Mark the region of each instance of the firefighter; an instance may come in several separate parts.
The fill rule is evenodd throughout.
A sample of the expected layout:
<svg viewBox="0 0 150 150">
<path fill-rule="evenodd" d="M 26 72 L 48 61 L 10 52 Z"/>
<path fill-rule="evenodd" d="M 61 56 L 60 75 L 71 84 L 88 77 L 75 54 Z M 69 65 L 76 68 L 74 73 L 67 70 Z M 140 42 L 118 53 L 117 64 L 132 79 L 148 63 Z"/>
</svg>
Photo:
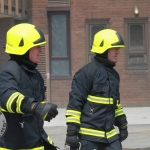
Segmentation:
<svg viewBox="0 0 150 150">
<path fill-rule="evenodd" d="M 81 144 L 81 150 L 122 150 L 121 142 L 127 138 L 128 134 L 127 125 L 127 121 L 126 116 L 123 111 L 123 107 L 121 106 L 119 92 L 119 75 L 114 68 L 116 64 L 120 48 L 125 48 L 123 40 L 121 36 L 117 31 L 110 29 L 105 29 L 98 32 L 94 35 L 93 45 L 91 51 L 95 53 L 94 60 L 77 71 L 74 76 L 72 82 L 72 86 L 71 90 L 69 94 L 69 102 L 67 106 L 66 113 L 66 117 L 67 131 L 65 144 L 70 146 L 71 150 L 76 150 L 79 145 L 79 141 Z M 119 128 L 119 135 L 115 128 L 115 127 Z"/>
<path fill-rule="evenodd" d="M 14 150 L 24 149 L 25 150 L 56 150 L 57 148 L 54 144 L 50 137 L 45 133 L 43 126 L 44 121 L 49 121 L 54 118 L 55 118 L 58 113 L 56 104 L 48 103 L 45 100 L 45 94 L 46 88 L 44 85 L 44 81 L 41 75 L 36 68 L 38 63 L 40 60 L 40 55 L 43 51 L 41 45 L 44 45 L 46 43 L 44 35 L 40 29 L 36 26 L 32 24 L 26 23 L 22 23 L 17 25 L 16 25 L 9 29 L 6 35 L 6 39 L 5 52 L 10 55 L 10 59 L 1 67 L 0 72 L 0 102 L 1 110 L 6 117 L 7 125 L 7 130 L 4 136 L 0 140 L 0 149 L 5 150 L 11 149 Z"/>
</svg>

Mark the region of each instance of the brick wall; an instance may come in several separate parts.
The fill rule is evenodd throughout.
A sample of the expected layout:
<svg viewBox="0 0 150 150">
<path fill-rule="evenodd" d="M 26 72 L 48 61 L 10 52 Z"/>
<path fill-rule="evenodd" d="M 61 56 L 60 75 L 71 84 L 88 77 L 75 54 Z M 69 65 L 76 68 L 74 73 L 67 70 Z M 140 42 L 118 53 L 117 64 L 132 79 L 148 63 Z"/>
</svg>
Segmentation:
<svg viewBox="0 0 150 150">
<path fill-rule="evenodd" d="M 150 17 L 150 10 L 149 8 L 150 4 L 149 0 L 105 0 L 71 0 L 70 12 L 71 34 L 70 41 L 71 39 L 71 72 L 73 76 L 76 71 L 87 63 L 87 54 L 86 31 L 86 27 L 85 20 L 89 19 L 110 18 L 109 27 L 118 31 L 122 36 L 125 40 L 125 31 L 124 18 L 134 18 L 133 7 L 138 4 L 139 10 L 139 17 Z M 114 68 L 119 72 L 121 81 L 120 88 L 121 99 L 123 106 L 150 106 L 150 74 L 149 70 L 126 70 L 125 68 L 126 58 L 125 60 L 126 51 L 126 47 L 120 51 L 120 57 L 119 55 L 117 66 Z M 33 1 L 28 0 L 29 18 L 29 22 L 30 22 L 40 27 L 44 33 L 44 34 L 48 34 L 47 15 L 46 0 L 31 0 Z M 47 100 L 52 102 L 58 104 L 59 107 L 66 107 L 68 100 L 68 94 L 70 90 L 71 84 L 71 79 L 66 80 L 53 80 L 49 81 L 50 83 L 50 97 L 47 98 Z M 1 39 L 0 37 L 1 48 L 2 49 L 4 33 L 10 26 L 10 20 L 5 19 L 5 22 L 1 21 L 0 25 Z M 7 57 L 1 49 L 0 53 L 1 54 L 0 65 L 5 61 Z M 150 56 L 148 51 L 148 65 L 150 65 Z M 150 43 L 150 36 L 148 36 L 148 43 Z M 150 46 L 148 44 L 148 50 L 149 50 Z M 150 35 L 150 29 L 149 31 L 149 35 Z"/>
<path fill-rule="evenodd" d="M 3 47 L 6 43 L 6 33 L 11 26 L 12 26 L 13 22 L 14 21 L 10 18 L 4 18 L 0 19 L 0 67 L 2 65 L 9 59 L 9 55 L 6 54 L 4 48 Z"/>
<path fill-rule="evenodd" d="M 86 61 L 86 57 L 87 57 L 85 49 L 86 49 L 86 40 L 85 42 L 86 37 L 85 32 L 86 34 L 85 27 L 85 19 L 93 19 L 106 18 L 110 18 L 110 22 L 109 27 L 116 30 L 125 38 L 124 19 L 125 18 L 134 18 L 134 16 L 133 9 L 134 5 L 138 5 L 139 9 L 139 17 L 149 17 L 150 15 L 150 11 L 148 7 L 150 5 L 150 1 L 148 0 L 141 1 L 137 0 L 104 0 L 106 1 L 100 0 L 78 0 L 74 1 L 72 0 L 71 3 L 71 26 L 72 30 L 71 34 L 72 64 L 73 64 L 72 69 L 73 75 L 81 66 L 85 65 Z M 150 88 L 150 74 L 149 69 L 147 70 L 125 70 L 125 50 L 127 49 L 122 49 L 124 50 L 121 50 L 117 65 L 115 68 L 119 72 L 121 81 L 120 87 L 120 91 L 121 99 L 123 106 L 150 106 L 150 96 L 149 92 Z M 148 51 L 148 55 L 149 57 L 149 53 Z M 150 40 L 149 38 L 148 41 Z"/>
<path fill-rule="evenodd" d="M 36 25 L 41 29 L 42 29 L 43 33 L 46 34 L 47 34 L 48 30 L 47 32 L 47 15 L 46 4 L 46 0 L 31 0 L 33 1 L 28 0 L 29 17 L 30 24 L 31 23 L 32 23 Z"/>
</svg>

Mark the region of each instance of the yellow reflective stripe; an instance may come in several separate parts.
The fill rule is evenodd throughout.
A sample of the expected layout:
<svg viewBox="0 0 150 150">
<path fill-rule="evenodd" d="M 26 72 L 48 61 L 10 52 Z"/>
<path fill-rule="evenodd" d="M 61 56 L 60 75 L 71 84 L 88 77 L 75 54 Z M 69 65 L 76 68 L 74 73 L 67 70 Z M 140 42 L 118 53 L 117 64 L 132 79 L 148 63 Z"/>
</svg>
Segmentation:
<svg viewBox="0 0 150 150">
<path fill-rule="evenodd" d="M 96 130 L 92 129 L 83 128 L 81 127 L 79 131 L 80 134 L 84 134 L 88 135 L 93 136 L 104 138 L 105 138 L 105 132 L 103 131 Z M 118 134 L 116 130 L 114 129 L 108 132 L 106 132 L 106 138 L 107 136 L 107 140 L 108 139 L 112 137 L 117 134 Z"/>
<path fill-rule="evenodd" d="M 49 135 L 47 138 L 47 140 L 48 140 L 50 144 L 54 145 L 53 141 L 51 139 Z"/>
<path fill-rule="evenodd" d="M 117 105 L 116 105 L 118 109 L 122 108 L 121 103 L 120 105 L 119 100 L 117 100 Z"/>
<path fill-rule="evenodd" d="M 124 113 L 122 109 L 118 109 L 116 110 L 115 111 L 115 117 L 117 117 L 123 115 Z"/>
<path fill-rule="evenodd" d="M 20 94 L 16 102 L 16 112 L 19 113 L 24 114 L 21 110 L 21 105 L 24 98 L 24 95 Z"/>
<path fill-rule="evenodd" d="M 0 107 L 0 111 L 5 112 L 7 112 L 5 109 L 1 108 Z"/>
<path fill-rule="evenodd" d="M 79 131 L 80 134 L 86 134 L 87 135 L 100 137 L 104 138 L 105 137 L 105 133 L 106 132 L 97 130 L 84 128 L 81 127 Z"/>
<path fill-rule="evenodd" d="M 112 130 L 108 132 L 106 132 L 107 139 L 111 138 L 112 137 L 117 134 L 118 134 L 114 128 L 113 130 Z"/>
<path fill-rule="evenodd" d="M 14 100 L 20 93 L 18 92 L 16 92 L 12 94 L 8 100 L 6 104 L 6 106 L 7 110 L 11 113 L 14 113 L 11 107 Z"/>
<path fill-rule="evenodd" d="M 80 119 L 81 113 L 81 112 L 73 110 L 67 110 L 66 112 L 66 116 L 70 116 L 68 115 L 79 117 Z"/>
<path fill-rule="evenodd" d="M 67 117 L 66 120 L 67 124 L 69 122 L 74 122 L 80 124 L 82 124 L 80 122 L 80 118 L 79 118 L 72 116 L 71 117 Z"/>
<path fill-rule="evenodd" d="M 117 109 L 122 109 L 122 107 L 120 103 L 117 107 Z"/>
<path fill-rule="evenodd" d="M 42 146 L 38 147 L 29 149 L 17 149 L 20 150 L 44 150 L 44 146 Z M 4 148 L 0 147 L 0 150 L 12 150 L 10 149 Z"/>
<path fill-rule="evenodd" d="M 91 102 L 103 104 L 113 104 L 113 98 L 107 98 L 94 96 L 88 95 L 87 100 Z"/>
</svg>

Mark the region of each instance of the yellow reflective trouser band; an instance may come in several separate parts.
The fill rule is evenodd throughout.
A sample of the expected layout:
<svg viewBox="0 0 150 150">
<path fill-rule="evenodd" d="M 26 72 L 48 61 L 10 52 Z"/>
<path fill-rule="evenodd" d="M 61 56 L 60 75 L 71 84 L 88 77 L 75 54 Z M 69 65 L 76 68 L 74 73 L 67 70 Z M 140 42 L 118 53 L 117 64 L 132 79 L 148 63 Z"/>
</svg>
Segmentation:
<svg viewBox="0 0 150 150">
<path fill-rule="evenodd" d="M 23 115 L 23 112 L 21 110 L 21 105 L 24 98 L 25 97 L 21 94 L 20 94 L 16 102 L 16 112 L 18 113 L 22 113 Z"/>
<path fill-rule="evenodd" d="M 107 104 L 113 104 L 113 98 L 107 98 L 94 96 L 88 95 L 87 100 L 94 103 Z"/>
<path fill-rule="evenodd" d="M 122 109 L 118 109 L 116 110 L 115 111 L 115 117 L 117 117 L 123 115 L 124 113 Z"/>
<path fill-rule="evenodd" d="M 103 131 L 96 130 L 84 128 L 81 127 L 79 131 L 80 134 L 84 134 L 87 135 L 100 137 L 104 138 L 105 136 L 105 132 Z"/>
<path fill-rule="evenodd" d="M 49 135 L 47 138 L 47 139 L 50 143 L 50 144 L 54 145 L 53 141 L 51 139 Z"/>
<path fill-rule="evenodd" d="M 12 104 L 13 102 L 20 93 L 18 92 L 16 92 L 12 94 L 8 100 L 6 104 L 6 109 L 7 107 L 8 112 L 13 113 L 14 113 L 11 107 L 12 107 Z"/>
<path fill-rule="evenodd" d="M 83 128 L 81 127 L 79 131 L 80 134 L 86 134 L 84 135 L 94 136 L 98 137 L 105 138 L 105 133 L 106 132 L 102 131 L 91 129 Z M 112 130 L 108 132 L 107 131 L 106 133 L 107 139 L 112 137 L 117 134 L 116 130 L 114 129 Z"/>
<path fill-rule="evenodd" d="M 117 134 L 118 134 L 114 128 L 113 130 L 112 130 L 108 132 L 106 132 L 107 139 L 111 138 L 112 137 Z"/>
<path fill-rule="evenodd" d="M 80 122 L 81 112 L 74 110 L 67 110 L 66 113 L 66 122 L 74 122 L 80 124 Z"/>
<path fill-rule="evenodd" d="M 20 150 L 44 150 L 44 146 L 40 146 L 42 147 L 38 147 L 29 149 L 17 149 Z M 9 149 L 0 147 L 0 150 L 11 150 L 13 149 Z"/>
</svg>

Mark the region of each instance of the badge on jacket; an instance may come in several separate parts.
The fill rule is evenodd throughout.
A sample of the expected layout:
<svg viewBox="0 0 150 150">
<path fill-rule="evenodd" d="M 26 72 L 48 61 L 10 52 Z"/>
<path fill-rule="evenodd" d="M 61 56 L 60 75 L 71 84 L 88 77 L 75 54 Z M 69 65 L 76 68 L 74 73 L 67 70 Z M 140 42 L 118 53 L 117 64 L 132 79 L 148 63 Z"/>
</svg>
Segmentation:
<svg viewBox="0 0 150 150">
<path fill-rule="evenodd" d="M 3 113 L 0 111 L 0 138 L 2 138 L 6 132 L 7 128 L 7 124 L 6 119 Z"/>
</svg>

